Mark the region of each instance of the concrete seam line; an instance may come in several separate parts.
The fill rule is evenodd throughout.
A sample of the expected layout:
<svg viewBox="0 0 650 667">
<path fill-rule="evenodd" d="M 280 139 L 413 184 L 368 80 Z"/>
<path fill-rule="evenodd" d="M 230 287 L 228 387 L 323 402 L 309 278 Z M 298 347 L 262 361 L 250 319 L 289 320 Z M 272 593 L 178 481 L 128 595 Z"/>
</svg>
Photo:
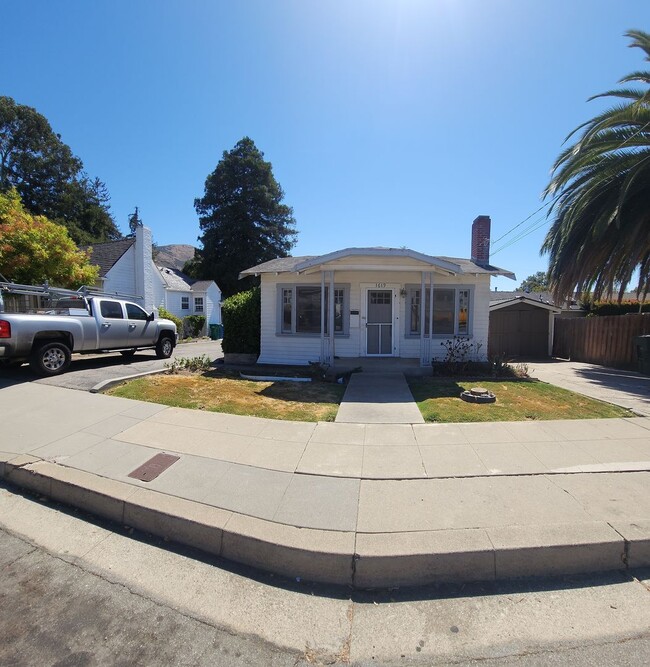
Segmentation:
<svg viewBox="0 0 650 667">
<path fill-rule="evenodd" d="M 624 546 L 623 553 L 621 556 L 625 569 L 629 569 L 629 557 L 630 541 L 618 530 L 609 522 L 606 524 L 623 539 Z"/>
</svg>

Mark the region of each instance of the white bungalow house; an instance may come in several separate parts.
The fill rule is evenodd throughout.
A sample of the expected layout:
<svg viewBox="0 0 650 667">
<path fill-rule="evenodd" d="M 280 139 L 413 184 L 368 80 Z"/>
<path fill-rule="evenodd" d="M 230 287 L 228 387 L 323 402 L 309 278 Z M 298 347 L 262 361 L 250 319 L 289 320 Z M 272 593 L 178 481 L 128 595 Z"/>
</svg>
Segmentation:
<svg viewBox="0 0 650 667">
<path fill-rule="evenodd" d="M 180 318 L 190 315 L 205 315 L 207 325 L 214 324 L 221 324 L 221 291 L 214 281 L 203 281 L 195 280 L 172 267 L 156 266 L 160 280 L 155 285 L 156 303 Z"/>
<path fill-rule="evenodd" d="M 462 259 L 429 255 L 403 248 L 349 248 L 319 256 L 279 258 L 242 271 L 241 276 L 255 275 L 261 277 L 261 351 L 258 363 L 276 364 L 306 364 L 315 361 L 331 364 L 338 360 L 374 357 L 418 360 L 422 366 L 429 365 L 433 359 L 443 359 L 446 353 L 443 343 L 455 336 L 471 341 L 474 359 L 486 359 L 488 347 L 490 276 L 501 275 L 516 279 L 513 273 L 489 264 L 490 217 L 480 215 L 472 225 L 472 259 Z"/>
<path fill-rule="evenodd" d="M 90 263 L 100 266 L 100 276 L 97 286 L 105 291 L 129 295 L 148 311 L 161 306 L 180 318 L 190 315 L 204 315 L 208 324 L 221 324 L 221 291 L 214 281 L 196 281 L 173 269 L 156 266 L 152 257 L 152 236 L 150 228 L 137 226 L 134 237 L 93 245 Z"/>
</svg>

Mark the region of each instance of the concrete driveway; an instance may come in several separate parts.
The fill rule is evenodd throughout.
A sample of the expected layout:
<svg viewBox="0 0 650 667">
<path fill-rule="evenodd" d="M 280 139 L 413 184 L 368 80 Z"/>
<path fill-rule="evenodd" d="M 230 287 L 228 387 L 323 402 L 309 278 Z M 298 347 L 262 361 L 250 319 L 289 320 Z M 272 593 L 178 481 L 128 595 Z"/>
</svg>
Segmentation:
<svg viewBox="0 0 650 667">
<path fill-rule="evenodd" d="M 530 376 L 548 383 L 600 400 L 630 409 L 637 414 L 650 417 L 650 377 L 635 372 L 609 368 L 586 363 L 549 359 L 549 360 L 529 362 Z"/>
<path fill-rule="evenodd" d="M 43 378 L 37 377 L 27 365 L 9 369 L 0 369 L 0 382 L 7 380 L 12 383 L 21 382 L 34 382 L 84 391 L 88 391 L 100 382 L 121 377 L 164 369 L 171 359 L 157 359 L 154 350 L 143 350 L 126 360 L 119 352 L 94 355 L 73 354 L 71 366 L 66 373 L 58 376 Z M 206 355 L 213 361 L 223 356 L 220 341 L 201 340 L 195 342 L 181 343 L 175 348 L 172 358 L 191 357 Z"/>
</svg>

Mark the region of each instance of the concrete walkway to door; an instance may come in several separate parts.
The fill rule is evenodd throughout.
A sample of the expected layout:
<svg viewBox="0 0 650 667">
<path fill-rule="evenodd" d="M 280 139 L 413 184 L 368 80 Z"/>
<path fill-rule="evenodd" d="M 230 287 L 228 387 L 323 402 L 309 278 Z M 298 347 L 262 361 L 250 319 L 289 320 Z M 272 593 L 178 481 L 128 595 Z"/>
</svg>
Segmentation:
<svg viewBox="0 0 650 667">
<path fill-rule="evenodd" d="M 423 424 L 424 420 L 413 398 L 403 373 L 399 372 L 391 373 L 353 373 L 338 411 L 335 421 L 339 423 L 370 424 L 384 423 L 389 424 Z"/>
<path fill-rule="evenodd" d="M 531 377 L 600 400 L 627 408 L 640 415 L 650 417 L 650 378 L 633 371 L 620 370 L 587 363 L 551 359 L 529 363 Z"/>
</svg>

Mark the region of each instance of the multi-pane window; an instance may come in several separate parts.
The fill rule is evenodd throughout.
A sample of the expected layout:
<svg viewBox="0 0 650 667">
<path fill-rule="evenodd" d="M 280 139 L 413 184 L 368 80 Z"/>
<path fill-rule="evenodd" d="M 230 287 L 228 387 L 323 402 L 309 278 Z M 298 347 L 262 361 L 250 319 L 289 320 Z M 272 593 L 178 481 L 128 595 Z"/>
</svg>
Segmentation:
<svg viewBox="0 0 650 667">
<path fill-rule="evenodd" d="M 469 305 L 470 293 L 469 289 L 449 288 L 433 288 L 433 335 L 469 335 Z M 413 335 L 419 335 L 421 331 L 420 325 L 421 313 L 421 289 L 410 289 L 408 299 L 409 315 L 408 320 L 409 326 L 408 334 Z M 425 324 L 424 329 L 425 335 L 430 335 L 431 293 L 430 288 L 425 289 Z"/>
<path fill-rule="evenodd" d="M 195 297 L 194 300 L 194 309 L 195 313 L 202 313 L 204 309 L 204 306 L 203 297 Z"/>
<path fill-rule="evenodd" d="M 189 310 L 189 296 L 181 296 L 181 309 L 184 310 Z"/>
<path fill-rule="evenodd" d="M 279 329 L 281 333 L 321 334 L 321 286 L 303 286 L 299 285 L 291 287 L 284 287 L 280 289 L 280 298 Z M 342 288 L 334 288 L 334 333 L 344 333 L 346 322 L 344 306 L 346 289 Z M 325 332 L 329 333 L 329 287 L 325 287 Z"/>
</svg>

